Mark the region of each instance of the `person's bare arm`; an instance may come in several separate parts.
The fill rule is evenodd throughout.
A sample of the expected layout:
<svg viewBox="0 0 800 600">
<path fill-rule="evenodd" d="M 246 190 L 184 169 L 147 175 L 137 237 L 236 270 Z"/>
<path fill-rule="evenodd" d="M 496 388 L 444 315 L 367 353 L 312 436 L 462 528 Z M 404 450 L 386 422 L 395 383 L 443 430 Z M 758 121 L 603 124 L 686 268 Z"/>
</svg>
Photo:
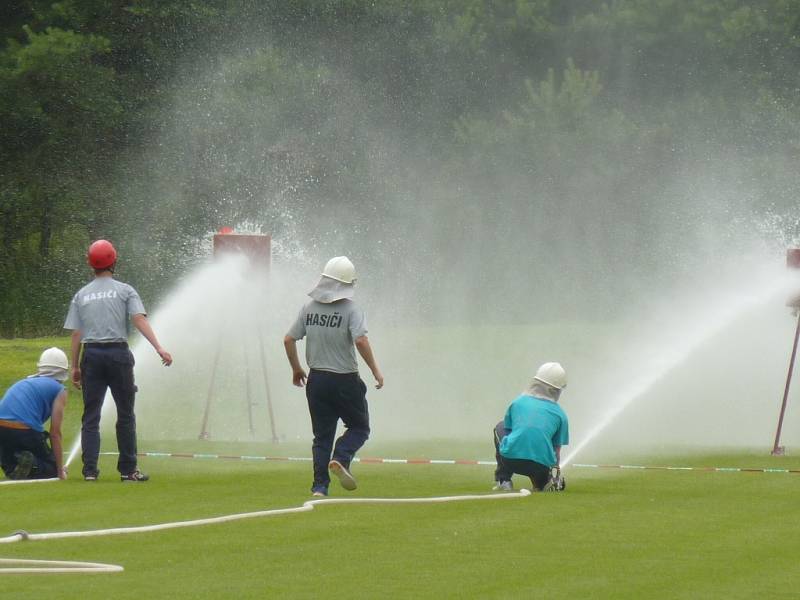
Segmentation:
<svg viewBox="0 0 800 600">
<path fill-rule="evenodd" d="M 131 318 L 132 322 L 136 328 L 148 341 L 153 347 L 162 359 L 162 363 L 166 366 L 170 366 L 172 364 L 173 360 L 171 356 L 160 344 L 155 334 L 150 325 L 146 315 L 140 313 L 132 316 Z"/>
<path fill-rule="evenodd" d="M 50 439 L 54 455 L 59 479 L 66 479 L 66 473 L 63 462 L 62 425 L 67 396 L 67 391 L 63 390 L 57 397 L 53 404 L 50 427 Z"/>
<path fill-rule="evenodd" d="M 554 448 L 556 459 L 556 467 L 560 466 L 560 454 L 561 446 L 554 446 Z"/>
<path fill-rule="evenodd" d="M 72 364 L 71 375 L 71 380 L 73 384 L 77 389 L 81 389 L 80 353 L 82 332 L 79 330 L 73 330 L 71 337 L 71 360 Z"/>
<path fill-rule="evenodd" d="M 301 366 L 297 349 L 296 340 L 287 335 L 284 338 L 284 345 L 287 357 L 293 372 L 292 379 L 295 386 L 301 387 L 305 384 L 307 377 L 305 370 Z"/>
<path fill-rule="evenodd" d="M 355 345 L 359 353 L 371 371 L 376 381 L 376 389 L 381 389 L 384 384 L 384 378 L 380 370 L 377 365 L 368 337 L 365 335 L 355 339 Z"/>
</svg>

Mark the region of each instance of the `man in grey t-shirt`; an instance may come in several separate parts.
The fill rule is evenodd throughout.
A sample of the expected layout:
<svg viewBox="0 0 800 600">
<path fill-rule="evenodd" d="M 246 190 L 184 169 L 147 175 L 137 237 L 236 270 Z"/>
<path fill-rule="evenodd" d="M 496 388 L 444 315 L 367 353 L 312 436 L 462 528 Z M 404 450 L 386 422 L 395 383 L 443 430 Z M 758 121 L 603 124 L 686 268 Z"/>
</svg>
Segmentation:
<svg viewBox="0 0 800 600">
<path fill-rule="evenodd" d="M 293 371 L 293 384 L 302 387 L 307 381 L 306 392 L 314 437 L 312 448 L 314 471 L 314 479 L 311 490 L 314 496 L 327 496 L 330 479 L 329 471 L 336 475 L 345 489 L 356 490 L 356 482 L 349 470 L 354 455 L 367 440 L 370 432 L 365 383 L 359 377 L 355 349 L 359 352 L 374 376 L 377 390 L 384 386 L 383 376 L 377 365 L 368 339 L 365 313 L 351 300 L 354 293 L 355 269 L 347 257 L 333 257 L 326 265 L 319 283 L 309 294 L 312 300 L 304 306 L 284 339 L 286 353 Z M 300 363 L 295 342 L 306 337 L 306 360 L 310 370 L 308 378 Z M 333 444 L 339 419 L 343 420 L 346 430 Z"/>
<path fill-rule="evenodd" d="M 79 290 L 72 299 L 64 328 L 73 330 L 71 342 L 72 358 L 72 383 L 83 392 L 84 409 L 82 420 L 81 438 L 84 480 L 95 481 L 99 475 L 98 462 L 100 447 L 99 427 L 102 407 L 106 392 L 110 388 L 117 410 L 116 432 L 119 455 L 117 467 L 122 481 L 146 482 L 150 477 L 137 469 L 137 448 L 134 406 L 136 389 L 133 372 L 134 358 L 128 347 L 128 318 L 155 349 L 167 367 L 172 363 L 172 356 L 161 347 L 147 319 L 142 301 L 134 288 L 113 278 L 117 257 L 116 251 L 111 243 L 105 240 L 98 240 L 90 246 L 87 258 L 95 273 L 94 280 Z"/>
</svg>

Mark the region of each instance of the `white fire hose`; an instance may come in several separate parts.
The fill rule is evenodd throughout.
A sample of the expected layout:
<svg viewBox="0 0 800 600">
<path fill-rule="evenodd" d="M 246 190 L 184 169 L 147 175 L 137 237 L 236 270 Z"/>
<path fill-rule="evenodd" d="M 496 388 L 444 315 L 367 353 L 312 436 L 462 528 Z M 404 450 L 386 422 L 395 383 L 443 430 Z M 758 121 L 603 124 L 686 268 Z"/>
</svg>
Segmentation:
<svg viewBox="0 0 800 600">
<path fill-rule="evenodd" d="M 229 522 L 246 519 L 312 511 L 316 505 L 331 504 L 412 504 L 441 503 L 472 500 L 497 500 L 523 498 L 532 494 L 528 489 L 512 493 L 450 496 L 422 498 L 331 498 L 310 500 L 295 508 L 274 509 L 234 514 L 208 518 L 140 526 L 80 531 L 72 531 L 45 533 L 30 533 L 21 530 L 0 539 L 0 543 L 13 543 L 25 540 L 31 541 L 141 533 L 171 529 Z M 123 570 L 122 566 L 97 563 L 58 561 L 37 561 L 21 559 L 0 559 L 0 565 L 7 564 L 19 565 L 15 567 L 0 567 L 0 574 L 17 573 L 81 573 L 118 572 Z"/>
</svg>

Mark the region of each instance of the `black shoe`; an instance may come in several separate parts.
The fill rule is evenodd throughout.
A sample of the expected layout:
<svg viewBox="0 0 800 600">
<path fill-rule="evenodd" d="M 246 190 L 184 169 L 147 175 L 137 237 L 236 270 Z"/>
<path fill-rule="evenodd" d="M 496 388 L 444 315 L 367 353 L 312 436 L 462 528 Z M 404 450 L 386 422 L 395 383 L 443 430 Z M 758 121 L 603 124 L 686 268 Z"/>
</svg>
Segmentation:
<svg viewBox="0 0 800 600">
<path fill-rule="evenodd" d="M 22 480 L 28 478 L 34 465 L 35 459 L 34 455 L 29 451 L 20 451 L 22 452 L 16 453 L 17 465 L 9 475 L 9 478 L 15 480 Z"/>
<path fill-rule="evenodd" d="M 145 482 L 149 480 L 149 475 L 148 475 L 137 470 L 125 475 L 121 475 L 120 479 L 123 482 Z"/>
</svg>

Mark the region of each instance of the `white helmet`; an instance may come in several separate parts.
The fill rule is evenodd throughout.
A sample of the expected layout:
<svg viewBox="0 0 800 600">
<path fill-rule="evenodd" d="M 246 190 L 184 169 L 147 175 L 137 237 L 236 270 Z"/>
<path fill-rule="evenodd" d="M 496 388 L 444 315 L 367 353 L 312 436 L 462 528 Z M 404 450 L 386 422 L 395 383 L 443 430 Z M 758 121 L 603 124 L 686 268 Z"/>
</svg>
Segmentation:
<svg viewBox="0 0 800 600">
<path fill-rule="evenodd" d="M 566 373 L 560 363 L 554 362 L 548 362 L 550 363 L 545 363 L 540 366 L 534 378 L 535 379 L 547 385 L 560 390 L 566 387 L 567 383 Z"/>
<path fill-rule="evenodd" d="M 348 284 L 352 284 L 356 279 L 355 268 L 351 261 L 345 256 L 339 256 L 333 258 L 328 261 L 322 273 L 323 276 Z"/>
<path fill-rule="evenodd" d="M 69 366 L 66 354 L 60 349 L 55 347 L 51 347 L 42 352 L 42 353 L 37 364 L 38 369 L 50 367 L 67 370 Z"/>
</svg>

